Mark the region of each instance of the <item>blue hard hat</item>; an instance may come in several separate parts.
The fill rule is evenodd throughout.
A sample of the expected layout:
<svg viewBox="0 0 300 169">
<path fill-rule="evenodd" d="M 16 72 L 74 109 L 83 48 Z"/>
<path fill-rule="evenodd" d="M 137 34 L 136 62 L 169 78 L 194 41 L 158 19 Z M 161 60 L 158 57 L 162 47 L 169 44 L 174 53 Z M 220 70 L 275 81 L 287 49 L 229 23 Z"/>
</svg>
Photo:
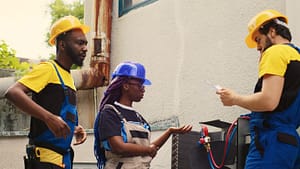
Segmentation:
<svg viewBox="0 0 300 169">
<path fill-rule="evenodd" d="M 144 81 L 143 84 L 144 85 L 151 85 L 151 84 L 150 80 L 146 79 L 145 76 L 145 69 L 143 65 L 139 63 L 133 62 L 122 62 L 116 67 L 112 74 L 112 79 L 113 79 L 118 76 L 124 76 L 131 77 L 139 79 L 142 79 Z"/>
</svg>

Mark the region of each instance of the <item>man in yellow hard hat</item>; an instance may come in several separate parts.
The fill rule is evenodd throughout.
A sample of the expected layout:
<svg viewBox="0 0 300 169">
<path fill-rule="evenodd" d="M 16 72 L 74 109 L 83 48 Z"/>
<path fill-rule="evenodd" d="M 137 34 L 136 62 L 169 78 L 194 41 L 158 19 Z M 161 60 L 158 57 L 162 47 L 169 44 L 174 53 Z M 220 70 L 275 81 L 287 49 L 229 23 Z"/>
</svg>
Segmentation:
<svg viewBox="0 0 300 169">
<path fill-rule="evenodd" d="M 252 18 L 248 25 L 249 33 L 245 40 L 246 43 L 249 48 L 256 48 L 260 52 L 260 56 L 258 68 L 258 80 L 253 94 L 245 95 L 240 95 L 229 89 L 224 88 L 217 91 L 224 106 L 231 106 L 236 105 L 251 111 L 250 118 L 250 127 L 251 141 L 245 165 L 245 169 L 300 169 L 300 163 L 299 157 L 300 147 L 300 139 L 296 130 L 300 124 L 300 61 L 299 48 L 291 43 L 292 36 L 288 27 L 288 18 L 276 10 L 264 10 Z"/>
<path fill-rule="evenodd" d="M 31 116 L 31 120 L 29 138 L 29 144 L 26 146 L 27 158 L 25 158 L 25 169 L 71 169 L 74 154 L 71 146 L 73 135 L 75 135 L 75 139 L 74 146 L 83 143 L 87 137 L 83 127 L 78 124 L 78 115 L 76 107 L 76 90 L 73 79 L 70 73 L 70 67 L 74 64 L 82 67 L 87 51 L 87 40 L 85 34 L 89 31 L 89 27 L 80 23 L 80 22 L 75 16 L 66 16 L 55 22 L 51 27 L 49 43 L 56 46 L 56 59 L 51 61 L 43 62 L 38 65 L 30 72 L 24 76 L 9 88 L 5 94 L 6 98 L 23 111 Z M 27 94 L 32 93 L 32 100 Z"/>
</svg>

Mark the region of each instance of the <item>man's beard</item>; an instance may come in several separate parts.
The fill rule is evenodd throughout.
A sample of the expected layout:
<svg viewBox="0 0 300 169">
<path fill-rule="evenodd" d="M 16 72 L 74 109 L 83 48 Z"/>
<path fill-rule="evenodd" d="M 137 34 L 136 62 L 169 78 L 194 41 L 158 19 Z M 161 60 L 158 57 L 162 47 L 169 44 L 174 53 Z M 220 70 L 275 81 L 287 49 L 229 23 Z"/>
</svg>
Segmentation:
<svg viewBox="0 0 300 169">
<path fill-rule="evenodd" d="M 68 45 L 66 45 L 66 53 L 71 59 L 73 64 L 77 65 L 78 66 L 82 66 L 83 64 L 83 60 L 81 60 L 80 55 L 75 53 L 73 49 Z"/>
<path fill-rule="evenodd" d="M 269 37 L 267 36 L 266 40 L 265 41 L 265 46 L 263 51 L 264 51 L 273 45 L 274 45 L 271 41 Z"/>
</svg>

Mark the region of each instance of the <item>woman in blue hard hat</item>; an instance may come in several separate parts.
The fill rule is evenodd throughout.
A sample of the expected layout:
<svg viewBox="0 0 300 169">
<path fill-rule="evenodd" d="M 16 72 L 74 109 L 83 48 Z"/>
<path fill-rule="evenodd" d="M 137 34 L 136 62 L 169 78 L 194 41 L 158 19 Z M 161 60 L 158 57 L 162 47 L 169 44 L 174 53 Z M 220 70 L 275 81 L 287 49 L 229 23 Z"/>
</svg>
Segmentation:
<svg viewBox="0 0 300 169">
<path fill-rule="evenodd" d="M 152 159 L 156 154 L 159 149 L 166 141 L 172 133 L 185 133 L 191 131 L 192 127 L 191 125 L 185 125 L 179 128 L 175 127 L 171 127 L 164 132 L 158 139 L 151 143 L 150 142 L 150 127 L 147 121 L 132 107 L 134 102 L 139 102 L 143 98 L 145 90 L 144 85 L 151 85 L 151 82 L 145 78 L 145 70 L 143 65 L 139 63 L 129 62 L 123 62 L 117 66 L 112 75 L 112 80 L 104 94 L 104 96 L 100 104 L 99 112 L 96 118 L 94 126 L 95 141 L 95 145 L 94 149 L 98 164 L 98 168 L 113 169 L 117 168 L 119 169 L 123 168 L 130 169 L 136 168 L 143 169 L 150 168 L 150 163 Z"/>
</svg>

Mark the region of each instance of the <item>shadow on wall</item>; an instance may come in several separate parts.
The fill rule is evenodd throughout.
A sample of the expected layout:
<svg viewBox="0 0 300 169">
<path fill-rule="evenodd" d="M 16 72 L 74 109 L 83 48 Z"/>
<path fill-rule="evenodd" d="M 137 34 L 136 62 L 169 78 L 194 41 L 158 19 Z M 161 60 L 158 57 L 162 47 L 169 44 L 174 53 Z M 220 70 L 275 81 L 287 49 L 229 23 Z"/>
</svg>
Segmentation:
<svg viewBox="0 0 300 169">
<path fill-rule="evenodd" d="M 0 102 L 0 136 L 7 136 L 22 135 L 26 135 L 29 130 L 30 124 L 30 118 L 27 114 L 23 113 L 12 104 L 6 99 L 1 97 Z M 159 131 L 164 130 L 170 127 L 178 127 L 179 125 L 179 120 L 177 116 L 168 117 L 170 118 L 155 121 L 151 121 L 150 124 L 152 131 Z"/>
<path fill-rule="evenodd" d="M 164 119 L 153 121 L 148 122 L 150 123 L 151 129 L 153 131 L 162 131 L 168 129 L 170 127 L 179 127 L 179 120 L 177 116 L 172 116 L 166 119 Z"/>
<path fill-rule="evenodd" d="M 10 103 L 7 99 L 3 98 L 4 99 L 0 99 L 0 136 L 6 136 L 15 135 L 19 135 L 15 132 L 28 132 L 30 124 L 30 116 L 27 115 L 23 113 L 18 109 L 16 109 L 14 105 Z"/>
</svg>

